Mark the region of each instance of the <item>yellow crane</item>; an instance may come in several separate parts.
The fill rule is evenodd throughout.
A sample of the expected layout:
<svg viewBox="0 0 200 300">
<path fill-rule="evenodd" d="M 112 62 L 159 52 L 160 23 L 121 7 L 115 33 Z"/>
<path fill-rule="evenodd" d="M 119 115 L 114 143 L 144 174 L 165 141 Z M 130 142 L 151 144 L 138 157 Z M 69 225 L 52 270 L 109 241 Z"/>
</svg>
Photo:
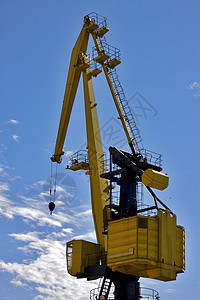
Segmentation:
<svg viewBox="0 0 200 300">
<path fill-rule="evenodd" d="M 115 299 L 139 299 L 140 295 L 138 279 L 142 277 L 152 278 L 165 281 L 175 280 L 177 273 L 184 272 L 185 265 L 184 242 L 184 228 L 176 224 L 176 216 L 155 194 L 151 188 L 163 190 L 168 186 L 168 176 L 162 172 L 159 155 L 145 151 L 141 147 L 141 139 L 140 134 L 116 72 L 116 66 L 121 63 L 119 50 L 106 42 L 105 34 L 109 31 L 106 18 L 94 13 L 84 16 L 84 24 L 72 52 L 55 149 L 51 161 L 61 163 L 65 138 L 73 105 L 81 74 L 83 78 L 85 108 L 87 135 L 87 151 L 77 152 L 72 158 L 70 169 L 74 171 L 82 169 L 90 176 L 91 198 L 93 216 L 97 240 L 97 244 L 82 240 L 75 240 L 67 242 L 67 269 L 70 274 L 79 278 L 95 279 L 103 277 L 103 282 L 101 288 L 93 299 L 108 299 L 111 283 L 115 284 Z M 103 70 L 132 153 L 110 146 L 110 170 L 106 169 L 105 160 L 102 145 L 92 79 L 100 74 Z M 137 187 L 139 182 L 143 183 L 154 198 L 154 205 L 147 208 L 137 208 Z M 112 201 L 112 194 L 113 184 L 120 186 L 120 196 L 117 204 Z M 90 34 L 94 42 L 93 55 L 93 62 L 86 51 Z M 156 210 L 156 214 L 151 216 L 151 210 Z M 143 216 L 146 211 L 149 216 Z M 163 207 L 159 208 L 158 203 Z"/>
</svg>

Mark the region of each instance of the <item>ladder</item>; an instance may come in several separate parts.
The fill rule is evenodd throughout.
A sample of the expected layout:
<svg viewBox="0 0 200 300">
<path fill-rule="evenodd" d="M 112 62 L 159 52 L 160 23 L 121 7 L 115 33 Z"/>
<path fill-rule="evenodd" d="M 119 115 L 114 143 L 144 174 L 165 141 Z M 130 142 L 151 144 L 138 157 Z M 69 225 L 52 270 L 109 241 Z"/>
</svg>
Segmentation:
<svg viewBox="0 0 200 300">
<path fill-rule="evenodd" d="M 111 80 L 115 90 L 115 96 L 117 96 L 119 103 L 120 103 L 123 114 L 132 136 L 132 139 L 137 150 L 139 154 L 143 148 L 142 139 L 131 108 L 126 97 L 122 86 L 119 79 L 116 69 L 109 64 L 109 58 L 111 62 L 112 61 L 114 60 L 119 62 L 115 65 L 119 64 L 121 58 L 120 51 L 119 49 L 108 44 L 106 40 L 105 36 L 101 37 L 97 35 L 96 38 L 98 42 L 96 43 L 100 46 L 95 45 L 92 52 L 93 60 L 94 61 L 106 66 L 108 74 Z M 104 55 L 104 61 L 97 61 L 97 58 L 95 58 L 95 54 L 99 54 L 101 53 L 105 54 Z"/>
<path fill-rule="evenodd" d="M 133 137 L 134 142 L 138 152 L 140 153 L 140 150 L 143 149 L 142 139 L 140 133 L 140 132 L 135 121 L 133 113 L 131 108 L 126 97 L 122 86 L 119 79 L 116 69 L 109 69 L 109 73 L 111 77 L 121 105 L 128 124 Z"/>
<path fill-rule="evenodd" d="M 100 291 L 99 293 L 98 300 L 100 300 L 102 296 L 106 299 L 105 300 L 108 298 L 110 290 L 112 283 L 111 279 L 105 276 L 104 276 Z"/>
</svg>

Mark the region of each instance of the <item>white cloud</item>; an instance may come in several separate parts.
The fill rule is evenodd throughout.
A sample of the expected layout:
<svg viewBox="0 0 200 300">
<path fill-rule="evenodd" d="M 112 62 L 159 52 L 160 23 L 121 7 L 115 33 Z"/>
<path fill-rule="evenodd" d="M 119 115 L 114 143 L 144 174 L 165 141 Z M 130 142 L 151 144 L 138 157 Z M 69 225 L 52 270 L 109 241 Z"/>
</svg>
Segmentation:
<svg viewBox="0 0 200 300">
<path fill-rule="evenodd" d="M 0 214 L 7 218 L 12 219 L 19 217 L 23 218 L 24 222 L 31 224 L 35 226 L 47 226 L 60 228 L 65 227 L 68 223 L 70 226 L 74 226 L 80 229 L 87 225 L 92 226 L 92 213 L 91 209 L 87 206 L 83 205 L 78 207 L 72 208 L 69 205 L 66 214 L 66 205 L 61 205 L 60 200 L 58 200 L 58 205 L 55 201 L 56 206 L 55 213 L 50 216 L 48 208 L 48 203 L 41 198 L 39 193 L 33 196 L 29 197 L 22 195 L 15 195 L 15 199 L 10 200 L 11 196 L 7 193 L 11 190 L 7 183 L 0 183 Z"/>
<path fill-rule="evenodd" d="M 71 151 L 64 151 L 64 157 L 72 156 L 71 155 L 75 152 Z"/>
<path fill-rule="evenodd" d="M 189 85 L 189 89 L 191 89 L 200 88 L 200 83 L 196 82 L 194 82 Z"/>
<path fill-rule="evenodd" d="M 2 182 L 0 182 L 0 192 L 3 193 L 10 190 L 8 183 Z"/>
<path fill-rule="evenodd" d="M 14 218 L 13 213 L 12 213 L 10 208 L 12 208 L 12 202 L 9 198 L 8 193 L 10 191 L 10 187 L 9 187 L 8 183 L 0 182 L 0 214 L 5 216 L 6 218 L 10 219 Z"/>
<path fill-rule="evenodd" d="M 96 234 L 94 230 L 92 231 L 90 231 L 85 234 L 78 235 L 73 238 L 76 239 L 78 240 L 81 239 L 87 240 L 92 242 L 96 242 Z"/>
<path fill-rule="evenodd" d="M 72 234 L 73 233 L 73 229 L 69 228 L 63 228 L 62 230 L 63 232 Z"/>
<path fill-rule="evenodd" d="M 14 119 L 9 119 L 11 120 L 7 121 L 7 123 L 14 124 L 14 125 L 19 124 L 19 121 Z"/>
<path fill-rule="evenodd" d="M 200 95 L 200 83 L 196 82 L 192 82 L 194 83 L 190 83 L 189 88 L 189 89 L 197 91 L 195 92 L 197 93 L 193 96 L 195 97 L 199 97 Z"/>
<path fill-rule="evenodd" d="M 166 293 L 171 293 L 169 294 L 177 293 L 177 290 L 173 289 L 168 289 L 164 290 Z"/>
<path fill-rule="evenodd" d="M 14 140 L 14 141 L 19 142 L 19 136 L 15 134 L 13 134 L 12 137 Z"/>
<path fill-rule="evenodd" d="M 9 282 L 11 283 L 17 286 L 17 287 L 20 286 L 27 286 L 27 284 L 23 283 L 19 280 L 14 279 Z"/>
<path fill-rule="evenodd" d="M 31 196 L 13 193 L 12 188 L 13 182 L 9 180 L 10 184 L 4 182 L 0 184 L 0 215 L 4 216 L 10 222 L 15 219 L 23 226 L 23 231 L 19 232 L 10 232 L 8 236 L 10 240 L 15 240 L 15 258 L 11 261 L 0 260 L 0 271 L 12 274 L 12 280 L 9 282 L 19 288 L 33 289 L 38 292 L 34 300 L 44 299 L 55 300 L 53 299 L 84 300 L 89 299 L 89 291 L 97 286 L 96 281 L 88 282 L 84 279 L 78 280 L 67 273 L 66 264 L 66 242 L 75 238 L 83 238 L 95 241 L 95 233 L 93 229 L 92 213 L 90 207 L 86 205 L 80 205 L 76 207 L 67 206 L 67 212 L 61 207 L 56 206 L 57 210 L 53 215 L 49 214 L 47 204 L 40 196 L 41 192 L 40 189 L 43 184 L 42 181 L 38 183 L 38 190 L 35 185 L 31 191 L 27 190 L 26 192 L 30 192 Z M 26 232 L 24 228 L 30 228 Z M 85 234 L 85 228 L 87 228 L 87 232 Z"/>
<path fill-rule="evenodd" d="M 8 235 L 13 237 L 17 240 L 19 240 L 24 242 L 33 241 L 37 241 L 38 239 L 38 235 L 43 233 L 39 232 L 37 232 L 33 231 L 35 232 L 22 233 L 18 234 L 14 234 L 14 233 Z"/>
<path fill-rule="evenodd" d="M 88 282 L 84 279 L 78 280 L 67 273 L 66 266 L 66 249 L 65 243 L 68 236 L 65 229 L 65 237 L 60 237 L 61 239 L 53 234 L 46 234 L 42 237 L 40 232 L 30 232 L 23 234 L 10 234 L 11 237 L 17 240 L 23 241 L 27 245 L 17 248 L 25 253 L 32 253 L 33 258 L 36 251 L 38 257 L 34 260 L 27 261 L 26 263 L 8 262 L 0 261 L 0 267 L 2 271 L 6 271 L 12 274 L 13 276 L 11 283 L 20 286 L 26 285 L 31 286 L 40 293 L 33 299 L 70 299 L 68 300 L 80 299 L 84 300 L 88 299 L 89 291 L 97 286 L 97 282 Z M 69 235 L 72 233 L 69 227 Z"/>
<path fill-rule="evenodd" d="M 22 179 L 22 176 L 17 175 L 17 176 L 10 178 L 9 177 L 9 181 L 15 181 L 19 179 Z"/>
</svg>

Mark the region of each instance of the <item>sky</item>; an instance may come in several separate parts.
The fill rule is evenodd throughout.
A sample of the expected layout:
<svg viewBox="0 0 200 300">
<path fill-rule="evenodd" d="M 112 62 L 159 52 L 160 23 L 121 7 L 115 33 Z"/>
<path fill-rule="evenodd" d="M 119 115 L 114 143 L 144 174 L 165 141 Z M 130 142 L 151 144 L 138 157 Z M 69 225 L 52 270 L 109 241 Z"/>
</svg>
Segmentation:
<svg viewBox="0 0 200 300">
<path fill-rule="evenodd" d="M 199 213 L 200 209 L 198 193 L 199 179 L 199 133 L 200 81 L 199 65 L 200 59 L 199 49 L 200 43 L 199 1 L 159 0 L 90 1 L 46 0 L 0 0 L 0 97 L 1 101 L 0 120 L 0 170 L 1 174 L 0 201 L 0 275 L 1 299 L 70 299 L 89 300 L 89 291 L 98 286 L 98 281 L 87 282 L 83 279 L 76 279 L 66 272 L 65 243 L 75 238 L 96 242 L 91 210 L 89 179 L 83 172 L 77 173 L 65 169 L 72 153 L 86 147 L 86 136 L 82 82 L 80 82 L 74 105 L 64 148 L 65 154 L 62 164 L 57 167 L 49 161 L 53 153 L 55 144 L 71 52 L 83 24 L 83 17 L 89 13 L 94 11 L 108 18 L 108 26 L 110 30 L 106 35 L 108 43 L 120 49 L 122 62 L 116 69 L 143 139 L 144 148 L 163 154 L 163 171 L 168 173 L 170 180 L 169 186 L 165 191 L 156 193 L 177 216 L 178 224 L 184 226 L 186 231 L 186 270 L 184 274 L 179 274 L 176 281 L 164 282 L 148 279 L 140 279 L 141 285 L 158 290 L 162 300 L 197 299 L 200 292 L 199 233 Z M 129 149 L 103 74 L 93 80 L 104 151 L 111 145 Z M 48 208 L 50 197 L 48 192 L 50 179 L 57 172 L 57 193 L 51 199 L 57 204 L 54 213 L 50 216 Z M 144 203 L 150 201 L 145 193 Z"/>
</svg>

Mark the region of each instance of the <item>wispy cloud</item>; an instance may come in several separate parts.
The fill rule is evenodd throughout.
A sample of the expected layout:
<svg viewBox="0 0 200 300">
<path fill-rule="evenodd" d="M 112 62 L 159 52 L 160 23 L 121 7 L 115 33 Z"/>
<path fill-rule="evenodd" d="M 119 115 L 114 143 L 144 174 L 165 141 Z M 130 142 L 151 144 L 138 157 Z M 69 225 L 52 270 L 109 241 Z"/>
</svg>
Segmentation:
<svg viewBox="0 0 200 300">
<path fill-rule="evenodd" d="M 13 137 L 14 141 L 19 142 L 19 136 L 15 134 L 12 134 L 12 139 Z"/>
<path fill-rule="evenodd" d="M 71 156 L 73 153 L 73 151 L 69 151 L 68 150 L 64 151 L 64 156 L 67 157 Z M 74 150 L 74 152 L 75 152 L 75 151 Z"/>
<path fill-rule="evenodd" d="M 78 235 L 73 238 L 75 239 L 82 239 L 87 240 L 92 242 L 96 242 L 96 235 L 94 230 L 92 231 L 90 231 L 85 234 Z"/>
<path fill-rule="evenodd" d="M 19 121 L 15 119 L 11 119 L 7 121 L 7 123 L 17 125 L 15 124 L 19 124 Z"/>
<path fill-rule="evenodd" d="M 165 292 L 170 294 L 177 293 L 177 290 L 173 289 L 167 289 L 163 291 L 165 291 Z"/>
<path fill-rule="evenodd" d="M 44 201 L 40 187 L 43 181 L 39 181 L 39 187 L 40 188 L 36 189 L 36 184 L 33 185 L 34 189 L 27 190 L 27 193 L 31 195 L 26 196 L 22 194 L 15 194 L 13 201 L 11 201 L 11 196 L 7 193 L 11 190 L 9 184 L 4 182 L 0 183 L 0 214 L 7 218 L 12 219 L 19 217 L 23 218 L 27 223 L 31 223 L 35 226 L 51 226 L 60 228 L 64 227 L 68 224 L 81 228 L 88 224 L 92 225 L 92 216 L 91 209 L 87 206 L 83 205 L 78 207 L 73 208 L 69 206 L 66 214 L 66 205 L 63 205 L 61 199 L 58 199 L 58 203 L 56 204 L 56 213 L 50 216 L 48 208 L 48 202 Z M 12 184 L 12 180 L 8 180 Z"/>
<path fill-rule="evenodd" d="M 12 274 L 13 276 L 11 283 L 18 286 L 29 285 L 40 293 L 33 299 L 70 299 L 68 300 L 80 299 L 84 300 L 88 299 L 88 295 L 90 290 L 97 287 L 97 282 L 88 282 L 84 279 L 78 280 L 67 273 L 66 266 L 66 252 L 65 245 L 66 239 L 72 238 L 71 234 L 72 232 L 71 227 L 67 230 L 65 230 L 65 236 L 59 236 L 54 234 L 55 232 L 48 234 L 37 232 L 31 232 L 16 234 L 10 234 L 11 237 L 26 244 L 22 247 L 18 247 L 18 250 L 22 251 L 26 254 L 29 253 L 33 257 L 38 256 L 35 260 L 30 259 L 30 260 L 21 263 L 17 262 L 8 262 L 0 261 L 0 266 L 1 270 Z"/>
<path fill-rule="evenodd" d="M 36 260 L 28 259 L 21 262 L 10 262 L 0 261 L 0 266 L 1 270 L 12 274 L 13 276 L 11 283 L 17 286 L 26 286 L 33 288 L 38 291 L 38 295 L 33 299 L 64 299 L 75 300 L 73 298 L 87 300 L 90 289 L 97 287 L 97 283 L 93 282 L 88 282 L 85 280 L 78 280 L 67 273 L 66 268 L 66 252 L 65 245 L 66 241 L 76 238 L 94 239 L 94 232 L 90 231 L 82 236 L 74 235 L 74 230 L 70 227 L 66 228 L 60 228 L 60 231 L 52 231 L 50 234 L 36 231 L 24 233 L 10 233 L 10 238 L 25 244 L 18 246 L 17 251 L 23 251 L 25 257 L 36 257 Z M 21 214 L 28 218 L 30 222 L 30 216 L 28 215 L 28 211 L 20 208 Z M 58 217 L 61 221 L 65 221 L 68 217 L 61 214 L 62 218 Z M 70 223 L 75 221 L 73 215 Z M 47 220 L 43 220 L 41 223 L 47 223 Z M 37 217 L 44 218 L 43 214 Z M 5 190 L 9 189 L 4 185 Z M 15 214 L 19 214 L 18 210 Z"/>
<path fill-rule="evenodd" d="M 200 88 L 200 83 L 196 82 L 194 82 L 190 84 L 189 87 L 191 89 Z"/>
<path fill-rule="evenodd" d="M 196 94 L 194 94 L 194 97 L 200 97 L 200 83 L 196 82 L 191 82 L 193 83 L 190 83 L 188 88 L 192 90 L 195 90 L 196 92 Z"/>
<path fill-rule="evenodd" d="M 75 238 L 83 238 L 87 240 L 95 241 L 95 233 L 93 227 L 92 215 L 91 208 L 87 205 L 82 205 L 70 207 L 69 205 L 66 213 L 66 206 L 57 207 L 57 211 L 52 215 L 49 214 L 47 204 L 41 197 L 41 187 L 45 181 L 40 181 L 34 185 L 34 189 L 25 190 L 29 195 L 19 194 L 13 191 L 13 181 L 6 177 L 6 180 L 0 184 L 0 215 L 4 217 L 11 225 L 16 219 L 23 231 L 19 232 L 9 232 L 8 237 L 11 241 L 15 241 L 15 257 L 12 261 L 0 260 L 0 271 L 12 274 L 11 284 L 19 288 L 24 288 L 36 291 L 37 294 L 33 300 L 47 299 L 51 300 L 58 299 L 66 299 L 71 300 L 78 299 L 85 300 L 89 298 L 89 291 L 97 286 L 97 281 L 88 282 L 84 279 L 78 280 L 67 273 L 66 262 L 66 242 Z M 88 231 L 85 232 L 86 226 Z"/>
<path fill-rule="evenodd" d="M 21 286 L 27 286 L 27 284 L 25 283 L 23 283 L 19 280 L 14 279 L 9 282 L 11 283 L 18 287 Z"/>
</svg>

